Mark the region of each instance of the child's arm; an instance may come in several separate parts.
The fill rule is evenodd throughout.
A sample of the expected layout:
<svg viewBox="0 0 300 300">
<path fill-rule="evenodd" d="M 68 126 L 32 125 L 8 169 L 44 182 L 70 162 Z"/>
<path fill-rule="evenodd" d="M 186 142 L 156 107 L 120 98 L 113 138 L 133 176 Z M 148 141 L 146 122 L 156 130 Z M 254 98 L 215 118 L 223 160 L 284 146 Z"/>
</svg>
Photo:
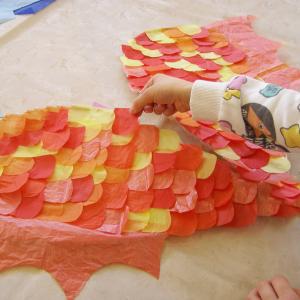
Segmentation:
<svg viewBox="0 0 300 300">
<path fill-rule="evenodd" d="M 226 83 L 221 82 L 197 81 L 193 84 L 189 82 L 163 75 L 156 75 L 149 83 L 142 93 L 138 96 L 133 105 L 132 110 L 133 114 L 141 114 L 142 111 L 170 115 L 177 111 L 185 112 L 191 109 L 194 119 L 206 119 L 214 121 L 221 121 L 222 124 L 229 127 L 238 134 L 243 135 L 264 147 L 268 148 L 272 148 L 274 143 L 281 148 L 294 152 L 300 152 L 300 93 L 282 88 L 244 76 L 239 76 Z"/>
<path fill-rule="evenodd" d="M 201 81 L 203 80 L 196 81 L 193 85 L 191 94 L 190 105 L 194 119 L 208 119 L 214 121 L 222 121 L 234 131 L 241 135 L 244 135 L 265 147 L 272 147 L 272 142 L 292 152 L 300 151 L 300 93 L 295 91 L 286 89 L 244 76 L 237 76 L 228 83 Z"/>
</svg>

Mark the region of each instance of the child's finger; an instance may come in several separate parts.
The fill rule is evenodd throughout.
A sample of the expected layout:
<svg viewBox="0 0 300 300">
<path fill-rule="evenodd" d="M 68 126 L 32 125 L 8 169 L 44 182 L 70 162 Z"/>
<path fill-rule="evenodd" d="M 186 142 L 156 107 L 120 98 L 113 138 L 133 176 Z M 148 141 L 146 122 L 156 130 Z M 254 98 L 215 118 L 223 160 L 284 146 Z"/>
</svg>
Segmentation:
<svg viewBox="0 0 300 300">
<path fill-rule="evenodd" d="M 261 299 L 258 294 L 257 289 L 253 289 L 249 294 L 250 295 L 248 295 L 246 300 L 261 300 Z"/>
<path fill-rule="evenodd" d="M 161 114 L 165 111 L 166 107 L 165 105 L 161 104 L 154 104 L 154 108 L 153 109 L 156 114 Z"/>
<path fill-rule="evenodd" d="M 258 291 L 258 295 L 264 300 L 276 300 L 277 298 L 276 292 L 275 291 L 273 287 L 270 282 L 266 281 L 264 281 L 260 283 L 257 289 Z"/>
<path fill-rule="evenodd" d="M 148 87 L 150 88 L 146 89 L 144 93 L 139 95 L 135 100 L 132 106 L 131 111 L 132 114 L 137 114 L 141 112 L 144 108 L 145 106 L 153 103 L 153 95 L 152 88 L 154 87 Z"/>
<path fill-rule="evenodd" d="M 294 289 L 294 290 L 299 297 L 300 297 L 300 289 Z"/>
<path fill-rule="evenodd" d="M 275 276 L 271 281 L 273 288 L 279 297 L 279 298 L 284 297 L 289 297 L 289 299 L 296 299 L 295 296 L 297 295 L 295 291 L 291 287 L 288 280 L 285 277 L 281 276 Z"/>
<path fill-rule="evenodd" d="M 153 104 L 148 104 L 150 105 L 146 105 L 143 110 L 144 110 L 145 113 L 152 113 L 153 111 Z"/>
<path fill-rule="evenodd" d="M 175 106 L 172 104 L 168 104 L 166 107 L 165 112 L 164 110 L 164 114 L 167 116 L 170 116 L 174 114 L 176 111 Z"/>
</svg>

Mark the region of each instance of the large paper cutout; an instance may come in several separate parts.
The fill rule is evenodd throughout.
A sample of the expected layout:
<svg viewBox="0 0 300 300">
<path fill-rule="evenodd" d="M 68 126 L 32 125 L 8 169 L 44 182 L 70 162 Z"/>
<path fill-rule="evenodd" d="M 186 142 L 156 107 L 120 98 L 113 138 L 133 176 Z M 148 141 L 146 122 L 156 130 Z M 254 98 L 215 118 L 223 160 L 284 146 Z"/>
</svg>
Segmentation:
<svg viewBox="0 0 300 300">
<path fill-rule="evenodd" d="M 0 156 L 0 227 L 4 241 L 0 249 L 1 261 L 0 270 L 17 265 L 29 265 L 43 268 L 52 273 L 64 289 L 68 299 L 73 299 L 93 271 L 107 264 L 119 262 L 139 267 L 157 276 L 159 268 L 158 263 L 163 240 L 169 235 L 185 236 L 216 226 L 247 226 L 255 222 L 257 216 L 293 216 L 300 213 L 300 185 L 287 174 L 289 163 L 284 154 L 262 149 L 247 142 L 232 133 L 225 133 L 214 128 L 212 123 L 191 121 L 189 114 L 178 114 L 177 118 L 189 130 L 205 140 L 218 136 L 222 138 L 218 145 L 218 150 L 223 149 L 223 159 L 196 146 L 183 144 L 175 131 L 139 124 L 137 118 L 131 115 L 128 109 L 110 109 L 87 107 L 54 107 L 43 110 L 35 110 L 20 116 L 10 115 L 0 120 L 0 128 L 3 133 L 0 139 L 5 153 L 8 148 L 11 153 Z M 41 136 L 47 136 L 45 144 L 38 139 L 25 147 L 19 138 L 28 132 L 26 127 L 10 120 L 22 120 L 25 125 L 30 116 L 30 121 L 42 121 L 43 126 L 29 132 L 41 132 Z M 93 139 L 86 141 L 91 125 L 98 130 Z M 14 150 L 4 142 L 8 138 L 15 140 Z M 131 256 L 120 256 L 120 246 L 123 253 L 127 248 Z M 238 160 L 232 160 L 232 153 L 242 158 Z M 241 143 L 241 147 L 230 147 L 235 143 Z M 144 139 L 148 133 L 151 141 Z M 16 253 L 11 261 L 11 252 Z M 5 125 L 8 119 L 10 126 Z M 26 247 L 32 247 L 27 252 Z"/>
<path fill-rule="evenodd" d="M 199 79 L 215 81 L 226 81 L 237 74 L 244 74 L 289 88 L 300 89 L 300 70 L 288 66 L 277 57 L 278 43 L 269 40 L 257 35 L 253 30 L 251 24 L 255 18 L 253 16 L 232 18 L 203 27 L 196 25 L 188 25 L 169 28 L 162 28 L 147 31 L 128 41 L 127 45 L 122 45 L 123 54 L 121 61 L 131 89 L 135 91 L 142 89 L 152 75 L 162 73 L 190 81 Z M 193 30 L 186 30 L 186 28 L 193 28 Z"/>
</svg>

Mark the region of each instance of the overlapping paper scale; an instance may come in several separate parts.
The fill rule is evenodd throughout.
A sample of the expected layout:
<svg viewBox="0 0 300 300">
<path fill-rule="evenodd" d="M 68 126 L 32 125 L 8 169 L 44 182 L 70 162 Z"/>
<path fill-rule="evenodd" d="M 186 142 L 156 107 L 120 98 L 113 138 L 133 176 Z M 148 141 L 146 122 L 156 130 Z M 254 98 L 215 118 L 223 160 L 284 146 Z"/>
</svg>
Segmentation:
<svg viewBox="0 0 300 300">
<path fill-rule="evenodd" d="M 206 26 L 193 25 L 185 25 L 169 28 L 161 28 L 145 31 L 129 41 L 122 46 L 122 52 L 121 61 L 131 89 L 135 91 L 142 89 L 151 76 L 161 73 L 187 80 L 192 82 L 199 79 L 214 81 L 226 81 L 239 74 L 244 74 L 286 87 L 300 89 L 300 70 L 288 66 L 277 57 L 278 43 L 269 40 L 257 35 L 253 30 L 251 24 L 254 18 L 250 16 L 233 18 Z"/>
<path fill-rule="evenodd" d="M 0 120 L 0 215 L 18 218 L 61 222 L 100 232 L 114 234 L 166 232 L 171 235 L 190 235 L 196 231 L 224 225 L 238 227 L 252 224 L 258 216 L 291 216 L 300 213 L 300 184 L 293 181 L 283 170 L 276 168 L 287 158 L 266 150 L 250 147 L 231 133 L 226 136 L 226 143 L 220 142 L 219 149 L 229 157 L 228 161 L 219 158 L 214 154 L 209 153 L 194 145 L 182 144 L 177 132 L 167 129 L 160 129 L 151 125 L 140 125 L 137 118 L 126 109 L 105 109 L 73 106 L 75 107 L 54 107 L 26 112 L 22 115 L 9 115 Z M 238 148 L 248 147 L 247 155 L 240 158 L 239 163 L 233 163 Z M 194 130 L 206 132 L 201 126 L 209 128 L 209 124 L 198 123 Z M 260 160 L 251 159 L 253 155 L 265 158 Z M 181 121 L 186 119 L 187 115 L 180 115 Z M 233 148 L 234 143 L 244 143 Z M 220 139 L 225 134 L 220 131 Z"/>
</svg>

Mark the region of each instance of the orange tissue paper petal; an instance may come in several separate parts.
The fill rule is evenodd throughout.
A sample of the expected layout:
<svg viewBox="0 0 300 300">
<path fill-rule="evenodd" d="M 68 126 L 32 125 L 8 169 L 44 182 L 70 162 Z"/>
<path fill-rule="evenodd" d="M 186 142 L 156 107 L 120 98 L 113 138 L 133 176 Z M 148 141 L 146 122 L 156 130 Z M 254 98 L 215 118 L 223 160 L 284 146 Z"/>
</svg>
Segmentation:
<svg viewBox="0 0 300 300">
<path fill-rule="evenodd" d="M 15 211 L 21 202 L 22 198 L 20 190 L 15 192 L 6 194 L 0 194 L 0 214 L 4 215 L 8 215 Z"/>
<path fill-rule="evenodd" d="M 191 211 L 192 212 L 179 213 L 175 212 L 171 212 L 171 225 L 168 231 L 169 234 L 179 236 L 189 236 L 191 235 L 196 231 L 197 227 L 197 217 L 195 213 Z"/>
<path fill-rule="evenodd" d="M 29 177 L 32 179 L 45 179 L 51 176 L 52 175 L 55 168 L 55 159 L 53 156 L 48 155 L 46 156 L 35 157 L 34 160 L 34 165 L 30 172 Z"/>
<path fill-rule="evenodd" d="M 53 203 L 64 203 L 70 200 L 73 190 L 72 179 L 68 179 L 66 180 L 57 181 L 53 182 L 49 182 L 46 187 L 44 191 L 45 197 L 45 201 Z"/>
<path fill-rule="evenodd" d="M 255 183 L 246 181 L 242 179 L 237 179 L 233 181 L 234 187 L 234 197 L 233 201 L 236 203 L 244 204 L 248 204 L 252 202 L 255 198 L 257 194 L 258 191 L 257 186 Z"/>
<path fill-rule="evenodd" d="M 105 208 L 104 204 L 100 202 L 96 202 L 96 203 L 86 206 L 83 207 L 83 211 L 78 219 L 70 223 L 70 224 L 82 227 L 83 228 L 92 229 L 96 229 L 102 226 L 103 223 L 105 219 Z"/>
<path fill-rule="evenodd" d="M 88 199 L 91 195 L 93 191 L 94 185 L 93 181 L 93 177 L 90 175 L 88 176 L 83 178 L 73 179 L 72 180 L 73 189 L 70 201 L 73 202 L 83 202 L 88 200 Z"/>
<path fill-rule="evenodd" d="M 197 193 L 198 195 L 198 199 L 203 199 L 207 198 L 211 195 L 214 188 L 215 181 L 215 177 L 212 175 L 205 179 L 197 179 L 196 186 Z"/>
<path fill-rule="evenodd" d="M 130 190 L 141 191 L 145 191 L 149 190 L 149 189 L 152 184 L 154 176 L 154 169 L 152 165 L 150 163 L 150 165 L 143 169 L 134 171 L 131 171 L 128 180 L 128 187 Z"/>
<path fill-rule="evenodd" d="M 154 168 L 155 173 L 158 173 L 163 172 L 169 169 L 173 169 L 175 164 L 176 157 L 176 153 L 160 153 L 154 152 L 152 157 L 152 161 Z"/>
<path fill-rule="evenodd" d="M 124 183 L 114 184 L 103 183 L 103 193 L 101 201 L 104 201 L 106 204 L 106 208 L 113 209 L 121 209 L 124 205 L 126 201 L 127 198 L 128 190 L 127 184 Z"/>
<path fill-rule="evenodd" d="M 97 184 L 95 185 L 94 186 L 93 191 L 88 200 L 83 203 L 84 206 L 87 206 L 93 204 L 97 202 L 101 199 L 103 193 L 103 189 L 101 184 Z"/>
<path fill-rule="evenodd" d="M 193 210 L 195 208 L 197 201 L 197 192 L 194 190 L 193 190 L 188 194 L 180 195 L 176 195 L 176 202 L 174 207 L 174 211 L 181 213 Z"/>
<path fill-rule="evenodd" d="M 174 180 L 171 188 L 175 194 L 187 194 L 191 192 L 194 188 L 196 183 L 196 176 L 195 172 L 191 171 L 183 170 L 176 170 L 175 173 Z"/>
<path fill-rule="evenodd" d="M 23 173 L 25 173 L 31 170 L 34 164 L 34 160 L 31 158 L 13 158 L 8 166 L 6 166 L 3 172 L 4 175 L 19 175 Z"/>
<path fill-rule="evenodd" d="M 217 209 L 217 216 L 218 214 L 217 221 L 217 226 L 222 226 L 229 223 L 233 220 L 234 214 L 234 207 L 232 203 L 230 201 L 228 204 Z"/>
<path fill-rule="evenodd" d="M 112 128 L 112 132 L 115 134 L 124 135 L 128 135 L 132 134 L 136 132 L 139 126 L 137 117 L 130 113 L 129 109 L 121 109 L 118 108 L 114 109 L 115 116 L 115 120 Z"/>
<path fill-rule="evenodd" d="M 228 226 L 237 227 L 241 227 L 248 226 L 252 224 L 256 221 L 257 213 L 257 205 L 255 201 L 252 201 L 254 202 L 248 204 L 244 204 L 234 203 L 234 209 L 235 211 L 233 220 L 228 224 Z"/>
<path fill-rule="evenodd" d="M 186 170 L 191 170 L 191 171 L 195 170 L 201 165 L 202 159 L 202 152 L 201 148 L 198 147 L 193 145 L 182 145 L 182 149 L 178 152 L 177 152 L 175 164 L 175 168 L 179 170 L 179 169 Z"/>
<path fill-rule="evenodd" d="M 53 112 L 49 111 L 46 116 L 46 119 L 44 125 L 44 129 L 45 131 L 56 132 L 62 130 L 66 127 L 68 119 L 68 112 L 67 110 L 62 108 L 57 112 Z"/>
<path fill-rule="evenodd" d="M 173 208 L 175 204 L 176 200 L 176 198 L 171 188 L 167 188 L 169 189 L 164 189 L 154 190 L 154 200 L 152 206 L 152 207 L 157 208 Z"/>
<path fill-rule="evenodd" d="M 23 131 L 25 126 L 25 119 L 23 115 L 7 115 L 9 116 L 5 116 L 2 121 L 2 129 L 4 133 L 8 136 L 16 136 L 20 135 Z"/>
<path fill-rule="evenodd" d="M 153 189 L 164 189 L 168 188 L 172 185 L 174 178 L 175 171 L 174 169 L 171 169 L 155 174 L 152 186 Z"/>
<path fill-rule="evenodd" d="M 38 219 L 43 220 L 62 222 L 73 222 L 77 220 L 80 216 L 83 210 L 83 206 L 82 203 L 65 203 L 61 204 L 57 203 L 46 203 L 43 207 L 43 208 L 41 212 L 37 217 Z"/>
<path fill-rule="evenodd" d="M 232 200 L 234 189 L 233 191 L 233 186 L 234 185 L 230 184 L 223 190 L 214 190 L 212 194 L 212 198 L 214 199 L 214 203 L 215 207 L 219 207 L 223 206 L 229 202 L 231 200 Z"/>
<path fill-rule="evenodd" d="M 118 168 L 130 168 L 132 165 L 134 159 L 135 151 L 134 145 L 131 143 L 127 145 L 116 146 L 112 145 L 108 147 L 108 157 L 105 163 L 108 166 Z"/>
<path fill-rule="evenodd" d="M 105 167 L 107 174 L 104 182 L 109 183 L 118 183 L 127 182 L 130 173 L 129 169 L 122 169 L 110 167 Z"/>
<path fill-rule="evenodd" d="M 197 229 L 200 230 L 205 230 L 211 228 L 215 226 L 217 222 L 217 214 L 216 210 L 213 210 L 211 211 L 199 214 L 197 214 Z"/>
<path fill-rule="evenodd" d="M 215 185 L 215 189 L 221 190 L 226 188 L 231 182 L 232 180 L 231 175 L 231 171 L 229 165 L 226 161 L 222 160 L 217 160 L 215 169 L 213 175 L 214 173 Z"/>
<path fill-rule="evenodd" d="M 68 141 L 70 134 L 70 130 L 68 127 L 66 130 L 55 132 L 44 131 L 42 137 L 43 148 L 49 150 L 56 151 L 62 148 L 67 141 Z"/>
<path fill-rule="evenodd" d="M 136 151 L 145 153 L 152 152 L 157 148 L 159 141 L 159 131 L 157 127 L 152 125 L 140 125 L 134 139 L 134 143 L 136 147 Z"/>
<path fill-rule="evenodd" d="M 46 186 L 46 182 L 43 180 L 35 180 L 29 179 L 22 188 L 22 196 L 26 198 L 27 197 L 33 197 L 37 196 L 44 190 Z"/>
<path fill-rule="evenodd" d="M 72 178 L 80 178 L 85 177 L 92 174 L 96 166 L 96 160 L 92 160 L 88 161 L 79 161 L 74 165 L 72 174 Z"/>
<path fill-rule="evenodd" d="M 23 197 L 22 201 L 13 214 L 15 217 L 20 218 L 28 219 L 36 217 L 40 212 L 42 209 L 44 201 L 44 194 L 42 191 L 39 195 L 32 197 Z"/>
<path fill-rule="evenodd" d="M 150 208 L 154 198 L 154 194 L 153 190 L 143 191 L 144 192 L 129 190 L 128 192 L 128 196 L 126 204 L 128 205 L 130 211 L 135 212 L 142 212 L 147 210 Z"/>
<path fill-rule="evenodd" d="M 19 135 L 17 139 L 18 139 L 18 143 L 23 146 L 33 146 L 38 144 L 41 140 L 43 133 L 40 129 L 39 131 L 26 131 Z"/>
<path fill-rule="evenodd" d="M 63 148 L 59 150 L 55 157 L 56 158 L 56 162 L 59 164 L 71 166 L 77 163 L 79 160 L 82 154 L 82 147 L 81 145 L 75 148 Z"/>
<path fill-rule="evenodd" d="M 69 138 L 65 144 L 64 146 L 68 148 L 74 149 L 81 145 L 84 139 L 85 133 L 85 127 L 70 127 L 69 130 L 70 130 L 70 134 Z"/>
<path fill-rule="evenodd" d="M 28 173 L 23 173 L 25 174 L 15 175 L 4 175 L 0 176 L 0 193 L 11 193 L 16 191 L 20 189 L 26 182 L 28 178 Z"/>
</svg>

